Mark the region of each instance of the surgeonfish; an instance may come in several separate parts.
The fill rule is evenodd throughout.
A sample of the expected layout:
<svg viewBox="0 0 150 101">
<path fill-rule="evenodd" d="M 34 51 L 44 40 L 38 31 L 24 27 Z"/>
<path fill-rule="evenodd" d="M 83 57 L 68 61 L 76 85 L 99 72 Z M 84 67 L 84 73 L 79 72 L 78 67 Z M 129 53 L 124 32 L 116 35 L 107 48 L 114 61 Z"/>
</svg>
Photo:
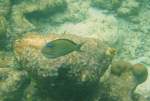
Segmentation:
<svg viewBox="0 0 150 101">
<path fill-rule="evenodd" d="M 46 44 L 42 49 L 42 51 L 41 51 L 44 56 L 48 58 L 55 58 L 66 55 L 74 51 L 82 51 L 80 49 L 83 44 L 84 43 L 78 44 L 76 43 L 71 40 L 67 39 L 57 39 L 52 41 L 51 41 Z"/>
</svg>

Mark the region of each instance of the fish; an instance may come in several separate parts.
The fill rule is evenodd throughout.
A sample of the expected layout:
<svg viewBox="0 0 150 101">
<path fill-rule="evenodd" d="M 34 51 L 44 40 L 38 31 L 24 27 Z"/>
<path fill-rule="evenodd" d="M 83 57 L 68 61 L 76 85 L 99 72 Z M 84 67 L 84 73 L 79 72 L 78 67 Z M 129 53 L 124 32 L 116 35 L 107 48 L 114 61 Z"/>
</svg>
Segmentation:
<svg viewBox="0 0 150 101">
<path fill-rule="evenodd" d="M 46 57 L 49 58 L 55 58 L 66 55 L 74 51 L 82 52 L 81 51 L 81 46 L 85 43 L 82 43 L 78 44 L 72 41 L 73 40 L 65 39 L 58 39 L 51 41 L 47 43 L 46 44 L 42 49 L 41 53 Z"/>
</svg>

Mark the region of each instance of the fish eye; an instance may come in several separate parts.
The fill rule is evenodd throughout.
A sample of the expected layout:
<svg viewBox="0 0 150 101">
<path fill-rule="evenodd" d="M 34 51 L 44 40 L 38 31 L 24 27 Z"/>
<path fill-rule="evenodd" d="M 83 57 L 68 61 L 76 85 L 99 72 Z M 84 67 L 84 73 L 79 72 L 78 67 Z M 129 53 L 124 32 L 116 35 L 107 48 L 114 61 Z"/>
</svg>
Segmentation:
<svg viewBox="0 0 150 101">
<path fill-rule="evenodd" d="M 53 47 L 53 45 L 48 43 L 47 46 L 48 47 Z"/>
</svg>

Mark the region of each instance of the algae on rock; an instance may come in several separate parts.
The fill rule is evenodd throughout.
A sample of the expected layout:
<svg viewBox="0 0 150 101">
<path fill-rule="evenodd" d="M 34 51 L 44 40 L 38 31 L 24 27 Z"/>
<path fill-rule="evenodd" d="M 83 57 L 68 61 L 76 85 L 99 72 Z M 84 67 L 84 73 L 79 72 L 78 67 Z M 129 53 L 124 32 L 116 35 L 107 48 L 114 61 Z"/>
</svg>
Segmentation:
<svg viewBox="0 0 150 101">
<path fill-rule="evenodd" d="M 137 94 L 135 92 L 136 87 L 141 83 L 142 83 L 146 80 L 147 76 L 147 70 L 146 68 L 142 66 L 142 69 L 137 68 L 133 67 L 135 66 L 133 65 L 128 62 L 121 60 L 120 60 L 116 62 L 114 60 L 111 66 L 108 70 L 107 72 L 108 72 L 107 76 L 104 75 L 105 79 L 103 82 L 105 86 L 106 86 L 110 89 L 108 93 L 108 94 L 113 100 L 114 101 L 147 101 L 143 96 L 139 95 L 137 97 Z M 140 77 L 144 79 L 140 80 L 139 80 L 138 76 L 134 73 L 135 71 L 139 73 L 136 74 L 140 74 L 143 77 Z"/>
<path fill-rule="evenodd" d="M 145 67 L 141 67 L 144 69 L 138 69 L 133 67 L 130 63 L 122 61 L 118 61 L 118 63 L 111 63 L 114 55 L 114 51 L 105 44 L 97 39 L 77 36 L 68 34 L 60 35 L 53 34 L 40 36 L 36 33 L 28 33 L 21 39 L 16 40 L 14 45 L 15 59 L 16 65 L 17 67 L 13 69 L 9 68 L 0 68 L 1 76 L 0 89 L 2 89 L 0 92 L 2 101 L 6 101 L 8 100 L 12 101 L 16 101 L 16 99 L 20 101 L 62 101 L 106 101 L 104 100 L 111 101 L 146 101 L 142 96 L 134 93 L 135 88 L 148 77 L 143 75 L 147 70 L 144 70 Z M 49 59 L 43 56 L 41 52 L 42 47 L 48 42 L 52 40 L 58 39 L 60 38 L 64 38 L 72 40 L 75 42 L 80 43 L 85 42 L 81 48 L 82 52 L 73 52 L 64 56 L 59 57 L 54 59 Z M 139 75 L 142 75 L 143 80 L 137 79 Z M 9 90 L 3 88 L 7 87 L 5 86 L 9 86 Z M 14 93 L 10 96 L 6 96 L 11 93 Z M 12 85 L 8 85 L 9 83 L 10 81 Z M 7 93 L 3 93 L 4 90 Z M 127 85 L 121 85 L 126 84 Z"/>
<path fill-rule="evenodd" d="M 127 16 L 137 15 L 139 11 L 140 6 L 139 2 L 138 2 L 135 0 L 127 0 L 123 2 L 120 8 L 118 8 L 117 13 L 118 16 L 123 17 L 129 17 Z"/>
<path fill-rule="evenodd" d="M 119 7 L 122 2 L 122 0 L 91 0 L 92 4 L 92 6 L 96 6 L 96 7 L 110 10 L 114 10 L 118 8 L 118 5 Z"/>
<path fill-rule="evenodd" d="M 127 17 L 126 18 L 130 17 L 134 15 L 137 15 L 139 13 L 140 5 L 141 2 L 137 1 L 139 0 L 123 0 L 125 1 L 121 0 L 93 0 L 95 1 L 91 1 L 94 8 L 95 5 L 97 8 L 100 8 L 108 10 L 109 13 L 109 11 L 112 12 L 119 17 L 125 17 L 123 18 Z"/>
<path fill-rule="evenodd" d="M 34 80 L 36 82 L 37 92 L 34 93 L 38 94 L 42 99 L 46 98 L 49 99 L 53 99 L 56 101 L 63 101 L 70 100 L 74 101 L 79 100 L 85 100 L 89 101 L 93 100 L 97 98 L 97 94 L 100 90 L 99 89 L 100 85 L 99 80 L 101 76 L 103 76 L 104 73 L 107 69 L 112 59 L 112 55 L 110 54 L 106 54 L 105 52 L 107 48 L 107 47 L 97 40 L 93 39 L 82 38 L 78 36 L 71 35 L 59 36 L 51 35 L 41 38 L 41 36 L 28 34 L 30 35 L 26 37 L 16 43 L 16 53 L 19 65 L 20 64 L 22 64 L 20 68 L 21 69 L 26 70 Z M 44 57 L 40 50 L 48 40 L 53 40 L 58 38 L 67 38 L 79 43 L 85 41 L 86 41 L 84 45 L 82 47 L 83 52 L 73 52 L 67 55 L 59 57 L 55 59 L 48 59 Z"/>
<path fill-rule="evenodd" d="M 35 18 L 37 19 L 41 18 L 35 15 L 37 14 L 40 14 L 40 17 L 41 15 L 43 16 L 44 14 L 45 18 L 48 14 L 50 16 L 54 14 L 52 13 L 56 13 L 56 10 L 59 11 L 63 9 L 57 10 L 58 7 L 63 8 L 66 4 L 64 0 L 46 0 L 43 2 L 42 0 L 38 0 L 38 2 L 34 1 L 30 1 L 26 2 L 27 1 L 22 1 L 22 2 L 18 4 L 13 6 L 12 9 L 11 20 L 12 18 L 12 27 L 14 32 L 19 33 L 24 33 L 24 32 L 32 30 L 36 28 L 36 26 L 29 21 L 31 20 L 29 19 L 33 17 L 37 17 Z M 29 18 L 27 17 L 31 17 Z"/>
<path fill-rule="evenodd" d="M 23 71 L 18 71 L 10 68 L 4 67 L 6 68 L 1 68 L 0 66 L 0 101 L 20 101 L 22 98 L 23 93 L 25 89 L 29 82 L 28 81 L 28 77 L 27 72 Z"/>
<path fill-rule="evenodd" d="M 11 8 L 11 1 L 9 0 L 1 0 L 0 3 L 0 17 L 1 15 L 5 16 L 10 12 Z"/>
<path fill-rule="evenodd" d="M 7 46 L 8 41 L 9 41 L 7 37 L 7 31 L 8 27 L 6 19 L 4 16 L 0 16 L 0 50 L 5 50 Z"/>
</svg>

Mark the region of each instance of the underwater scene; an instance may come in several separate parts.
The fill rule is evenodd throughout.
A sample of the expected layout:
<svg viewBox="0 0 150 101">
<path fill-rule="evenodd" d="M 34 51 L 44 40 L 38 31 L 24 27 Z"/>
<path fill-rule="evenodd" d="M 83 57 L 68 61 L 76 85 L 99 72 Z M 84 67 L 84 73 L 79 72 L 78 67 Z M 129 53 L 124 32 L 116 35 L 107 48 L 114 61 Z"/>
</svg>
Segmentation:
<svg viewBox="0 0 150 101">
<path fill-rule="evenodd" d="M 150 0 L 0 0 L 0 101 L 150 101 Z"/>
</svg>

